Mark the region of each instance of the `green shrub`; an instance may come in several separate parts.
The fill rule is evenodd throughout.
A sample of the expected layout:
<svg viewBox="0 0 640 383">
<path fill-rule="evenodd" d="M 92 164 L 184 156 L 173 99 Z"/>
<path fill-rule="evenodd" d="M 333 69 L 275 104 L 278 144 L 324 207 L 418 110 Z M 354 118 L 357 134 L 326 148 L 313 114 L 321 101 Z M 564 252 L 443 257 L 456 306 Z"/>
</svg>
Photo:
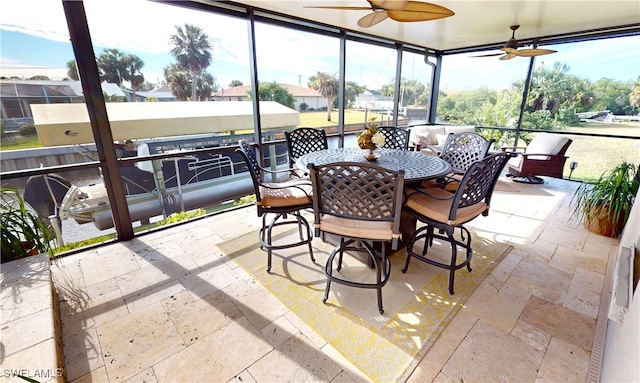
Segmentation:
<svg viewBox="0 0 640 383">
<path fill-rule="evenodd" d="M 63 252 L 71 250 L 85 247 L 96 244 L 105 242 L 116 238 L 116 234 L 107 234 L 109 235 L 98 236 L 100 237 L 89 238 L 89 239 L 76 242 L 71 242 L 59 247 L 53 249 L 53 254 L 59 254 Z"/>
<path fill-rule="evenodd" d="M 256 199 L 255 194 L 251 194 L 243 197 L 235 201 L 234 200 L 233 206 L 240 206 L 255 203 Z"/>
<path fill-rule="evenodd" d="M 551 116 L 549 110 L 540 110 L 530 113 L 524 113 L 523 117 L 522 126 L 521 124 L 522 129 L 541 130 L 554 130 L 556 127 L 554 119 Z"/>
<path fill-rule="evenodd" d="M 36 128 L 34 124 L 27 124 L 20 126 L 20 127 L 18 131 L 19 135 L 24 136 L 32 136 L 37 134 L 37 132 Z"/>
<path fill-rule="evenodd" d="M 184 212 L 180 212 L 174 213 L 162 220 L 157 223 L 157 226 L 167 225 L 187 220 L 204 215 L 207 212 L 203 209 L 195 209 L 195 210 Z"/>
<path fill-rule="evenodd" d="M 2 263 L 40 253 L 51 253 L 51 243 L 54 239 L 53 233 L 37 213 L 33 212 L 23 199 L 16 189 L 2 187 L 0 190 L 0 225 L 1 247 L 1 261 Z"/>
<path fill-rule="evenodd" d="M 580 121 L 579 117 L 575 114 L 573 110 L 567 109 L 559 109 L 557 112 L 555 117 L 557 125 L 568 126 L 578 126 Z"/>
</svg>

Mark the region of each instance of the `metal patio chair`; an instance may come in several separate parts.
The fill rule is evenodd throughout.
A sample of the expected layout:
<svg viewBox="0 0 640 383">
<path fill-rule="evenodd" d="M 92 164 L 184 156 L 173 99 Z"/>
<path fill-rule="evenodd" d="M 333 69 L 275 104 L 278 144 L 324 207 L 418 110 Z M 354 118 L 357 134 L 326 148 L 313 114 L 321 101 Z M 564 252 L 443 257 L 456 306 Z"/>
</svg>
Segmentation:
<svg viewBox="0 0 640 383">
<path fill-rule="evenodd" d="M 512 177 L 514 181 L 519 182 L 535 184 L 541 184 L 545 181 L 539 176 L 547 176 L 557 178 L 563 178 L 563 172 L 565 163 L 568 158 L 565 154 L 572 142 L 569 138 L 561 135 L 543 132 L 536 135 L 526 147 L 504 147 L 503 150 L 515 152 L 517 155 L 507 163 L 508 177 Z"/>
<path fill-rule="evenodd" d="M 298 158 L 308 153 L 325 149 L 328 149 L 328 145 L 326 133 L 323 129 L 318 129 L 306 127 L 302 127 L 293 130 L 284 132 L 286 140 L 289 160 L 289 168 L 296 168 L 296 162 Z M 306 170 L 296 170 L 292 175 L 297 178 L 306 177 L 307 175 Z"/>
<path fill-rule="evenodd" d="M 434 181 L 427 181 L 422 184 L 423 187 L 428 187 L 439 186 L 450 191 L 455 191 L 465 173 L 473 163 L 486 157 L 491 147 L 495 141 L 494 139 L 487 140 L 479 134 L 470 132 L 449 133 L 439 156 L 451 165 L 451 172 L 446 176 Z"/>
<path fill-rule="evenodd" d="M 282 182 L 267 182 L 264 176 L 269 175 L 287 174 L 290 169 L 273 171 L 260 166 L 257 160 L 254 148 L 245 140 L 239 140 L 239 147 L 236 151 L 242 154 L 252 178 L 256 199 L 257 215 L 262 218 L 262 226 L 259 232 L 260 247 L 267 251 L 267 272 L 270 272 L 272 263 L 272 251 L 304 245 L 308 246 L 311 259 L 315 263 L 311 242 L 313 238 L 311 228 L 307 220 L 299 212 L 304 209 L 309 209 L 313 207 L 311 192 L 312 186 L 310 180 L 290 180 Z M 284 225 L 298 225 L 299 240 L 288 243 L 273 243 L 272 228 Z M 275 214 L 268 225 L 266 218 L 268 214 Z"/>
<path fill-rule="evenodd" d="M 454 295 L 454 283 L 455 271 L 465 266 L 471 271 L 470 263 L 473 252 L 471 245 L 471 233 L 463 225 L 481 215 L 488 215 L 491 199 L 495 185 L 510 155 L 509 153 L 501 152 L 487 156 L 483 159 L 472 164 L 463 176 L 455 193 L 439 188 L 416 189 L 408 196 L 405 204 L 404 211 L 426 224 L 415 231 L 407 246 L 407 259 L 402 273 L 407 271 L 412 257 L 429 264 L 450 270 L 449 281 L 449 294 Z M 449 243 L 451 248 L 451 261 L 447 264 L 428 258 L 428 249 L 433 246 L 433 238 L 441 239 Z M 466 256 L 463 262 L 457 263 L 457 249 L 458 245 L 466 250 Z M 423 238 L 422 250 L 417 253 L 415 244 Z M 461 228 L 460 238 L 454 237 L 455 228 Z"/>
<path fill-rule="evenodd" d="M 382 148 L 408 150 L 409 146 L 410 130 L 405 128 L 399 127 L 387 126 L 383 126 L 376 129 L 383 134 L 385 138 L 385 142 Z"/>
<path fill-rule="evenodd" d="M 377 289 L 378 311 L 383 314 L 382 289 L 389 279 L 391 265 L 384 244 L 391 241 L 391 250 L 397 250 L 400 235 L 400 221 L 403 195 L 404 171 L 392 171 L 372 164 L 349 162 L 335 162 L 324 165 L 309 164 L 310 176 L 313 185 L 314 223 L 316 237 L 326 234 L 336 235 L 341 239 L 330 255 L 325 266 L 327 281 L 323 303 L 327 301 L 332 282 L 354 287 Z M 353 252 L 367 255 L 370 267 L 375 269 L 376 277 L 375 282 L 358 282 L 346 279 L 339 274 L 343 264 L 343 256 L 345 252 Z M 374 249 L 374 243 L 381 243 L 381 251 Z M 337 264 L 334 273 L 334 258 L 338 256 Z"/>
</svg>

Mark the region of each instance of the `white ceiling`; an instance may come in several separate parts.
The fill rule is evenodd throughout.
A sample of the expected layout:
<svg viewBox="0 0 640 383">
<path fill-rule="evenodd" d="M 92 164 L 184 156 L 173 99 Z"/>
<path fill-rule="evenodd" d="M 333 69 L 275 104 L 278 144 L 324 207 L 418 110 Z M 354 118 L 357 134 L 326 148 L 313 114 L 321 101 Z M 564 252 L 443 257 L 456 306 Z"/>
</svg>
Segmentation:
<svg viewBox="0 0 640 383">
<path fill-rule="evenodd" d="M 468 1 L 450 0 L 432 1 L 436 4 L 449 8 L 456 15 L 444 19 L 422 22 L 400 23 L 389 18 L 370 28 L 357 27 L 357 20 L 371 11 L 363 10 L 341 10 L 304 8 L 311 5 L 366 6 L 370 4 L 365 0 L 236 0 L 235 2 L 251 6 L 347 29 L 403 42 L 440 51 L 488 45 L 502 46 L 511 36 L 510 24 L 522 25 L 516 33 L 516 39 L 523 43 L 536 38 L 596 29 L 633 24 L 640 27 L 640 1 L 585 1 L 573 0 L 569 1 L 541 0 L 536 1 L 486 0 Z"/>
</svg>

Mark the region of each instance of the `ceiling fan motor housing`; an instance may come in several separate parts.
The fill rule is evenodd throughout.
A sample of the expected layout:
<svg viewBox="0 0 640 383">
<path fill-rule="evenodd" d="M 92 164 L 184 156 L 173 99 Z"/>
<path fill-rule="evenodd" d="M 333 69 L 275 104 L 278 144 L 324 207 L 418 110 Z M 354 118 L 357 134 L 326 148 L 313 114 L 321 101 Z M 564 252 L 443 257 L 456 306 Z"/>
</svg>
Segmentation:
<svg viewBox="0 0 640 383">
<path fill-rule="evenodd" d="M 518 42 L 514 37 L 510 38 L 508 42 L 504 45 L 503 50 L 509 52 L 511 52 L 517 50 L 518 46 Z"/>
</svg>

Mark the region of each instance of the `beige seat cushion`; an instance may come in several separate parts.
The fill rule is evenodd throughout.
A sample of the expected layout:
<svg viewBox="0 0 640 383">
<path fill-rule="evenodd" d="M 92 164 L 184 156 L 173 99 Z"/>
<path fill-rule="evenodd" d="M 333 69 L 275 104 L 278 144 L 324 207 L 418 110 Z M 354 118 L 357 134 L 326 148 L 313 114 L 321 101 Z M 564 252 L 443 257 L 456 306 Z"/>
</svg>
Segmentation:
<svg viewBox="0 0 640 383">
<path fill-rule="evenodd" d="M 455 226 L 467 222 L 481 214 L 485 211 L 489 209 L 489 205 L 483 202 L 478 203 L 474 205 L 458 209 L 455 219 L 452 221 L 449 220 L 449 215 L 451 208 L 453 198 L 445 200 L 440 200 L 418 192 L 409 197 L 406 203 L 406 206 L 421 214 L 434 220 L 440 222 Z M 439 197 L 448 197 L 453 195 L 451 192 L 437 188 L 431 188 L 427 191 L 433 195 Z"/>
<path fill-rule="evenodd" d="M 568 140 L 568 138 L 561 135 L 553 134 L 542 132 L 537 135 L 527 146 L 524 153 L 529 154 L 546 154 L 557 155 Z M 546 159 L 546 156 L 530 156 L 531 159 Z"/>
<path fill-rule="evenodd" d="M 416 143 L 422 147 L 426 147 L 429 145 L 437 145 L 437 135 L 446 134 L 444 126 L 436 125 L 430 126 L 423 126 L 413 127 L 411 131 L 415 131 Z"/>
<path fill-rule="evenodd" d="M 375 240 L 389 241 L 393 239 L 393 222 L 383 221 L 371 221 L 350 219 L 338 217 L 330 215 L 324 215 L 321 220 L 318 228 L 323 231 L 349 237 L 370 239 Z"/>
<path fill-rule="evenodd" d="M 309 181 L 301 180 L 293 180 L 279 183 L 265 183 L 266 186 L 278 187 L 276 190 L 268 187 L 260 187 L 261 201 L 255 203 L 263 206 L 280 207 L 284 207 L 310 204 L 312 201 L 312 186 Z M 287 188 L 280 188 L 283 186 Z"/>
<path fill-rule="evenodd" d="M 445 134 L 447 135 L 451 133 L 471 132 L 475 132 L 475 126 L 473 125 L 451 125 L 449 126 L 445 126 Z"/>
</svg>

